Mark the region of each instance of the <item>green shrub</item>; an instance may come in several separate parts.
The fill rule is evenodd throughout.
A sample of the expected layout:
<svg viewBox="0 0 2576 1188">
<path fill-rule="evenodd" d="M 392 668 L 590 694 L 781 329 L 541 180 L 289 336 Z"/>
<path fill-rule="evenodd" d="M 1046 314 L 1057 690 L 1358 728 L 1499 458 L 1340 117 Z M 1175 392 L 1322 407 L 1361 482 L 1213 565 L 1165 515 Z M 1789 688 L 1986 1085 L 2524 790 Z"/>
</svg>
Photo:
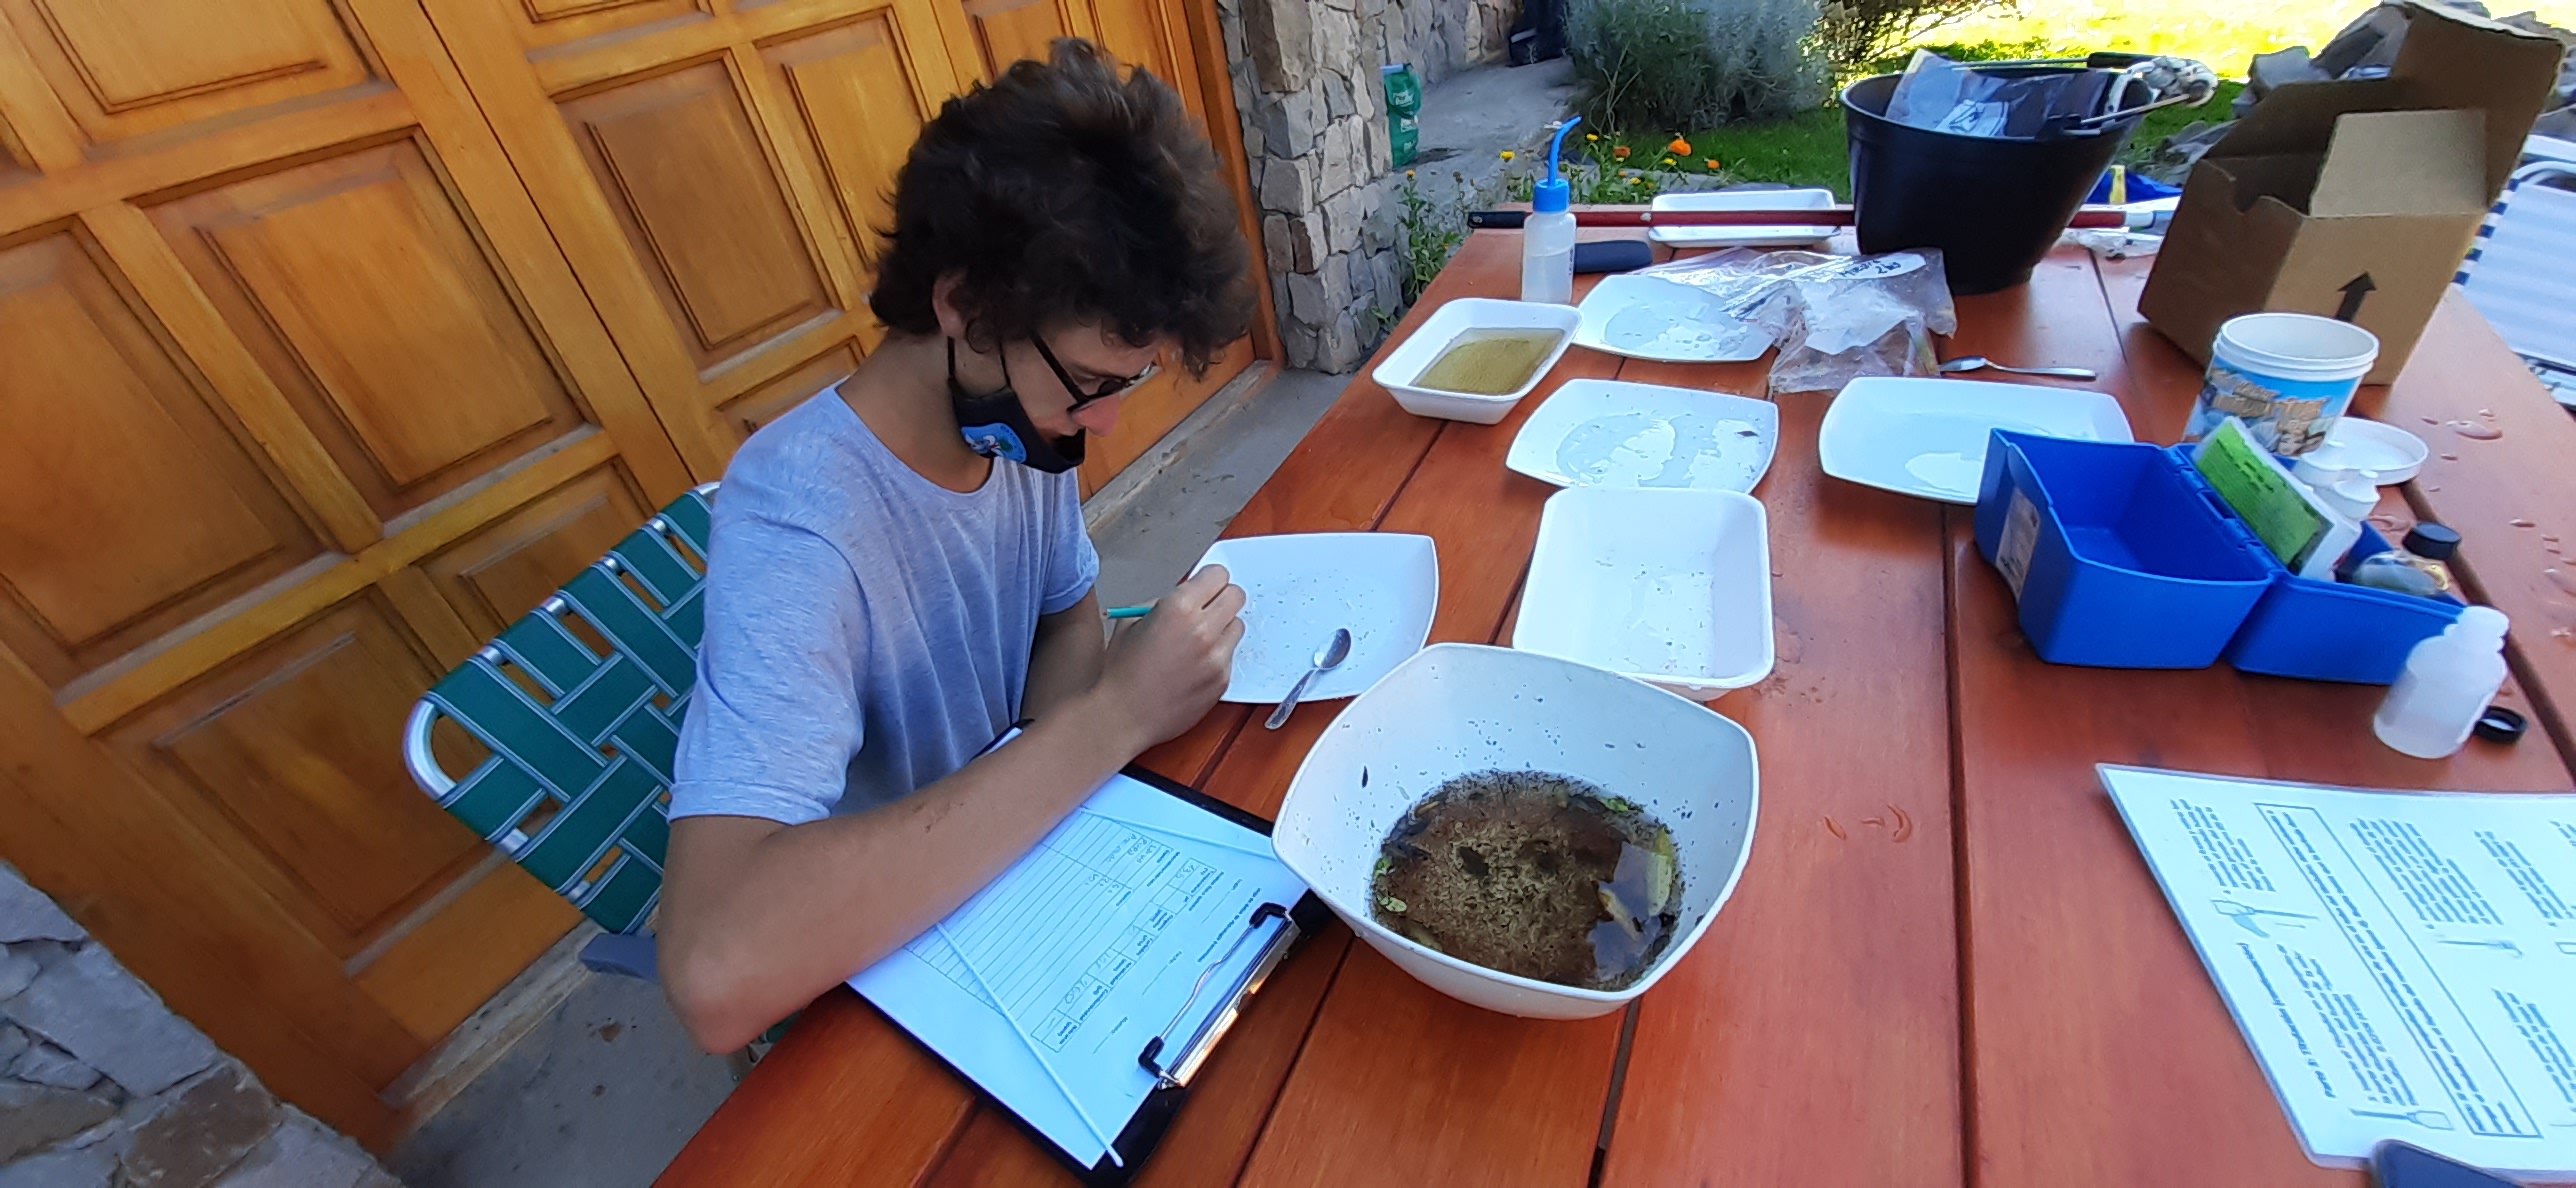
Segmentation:
<svg viewBox="0 0 2576 1188">
<path fill-rule="evenodd" d="M 1695 129 L 1735 121 L 1781 118 L 1816 108 L 1824 99 L 1829 78 L 1815 38 L 1819 11 L 1815 0 L 1573 0 L 1567 11 L 1567 50 L 1581 91 L 1580 110 L 1595 127 Z"/>
<path fill-rule="evenodd" d="M 1897 53 L 1942 25 L 1977 15 L 2018 12 L 2017 0 L 1823 0 L 1818 35 L 1824 54 L 1837 66 L 1852 70 Z"/>
</svg>

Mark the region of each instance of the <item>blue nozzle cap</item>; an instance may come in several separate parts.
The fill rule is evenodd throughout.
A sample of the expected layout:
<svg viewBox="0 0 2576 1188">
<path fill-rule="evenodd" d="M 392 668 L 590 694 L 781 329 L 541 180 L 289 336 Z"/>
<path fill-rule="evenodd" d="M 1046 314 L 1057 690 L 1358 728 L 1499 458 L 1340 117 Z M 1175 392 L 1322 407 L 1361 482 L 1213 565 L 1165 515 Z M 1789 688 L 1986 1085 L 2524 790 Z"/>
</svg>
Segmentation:
<svg viewBox="0 0 2576 1188">
<path fill-rule="evenodd" d="M 1568 210 L 1570 203 L 1570 185 L 1562 178 L 1560 168 L 1561 148 L 1565 137 L 1581 120 L 1580 116 L 1565 122 L 1558 128 L 1551 143 L 1546 177 L 1534 186 L 1532 204 L 1535 213 L 1556 213 Z"/>
</svg>

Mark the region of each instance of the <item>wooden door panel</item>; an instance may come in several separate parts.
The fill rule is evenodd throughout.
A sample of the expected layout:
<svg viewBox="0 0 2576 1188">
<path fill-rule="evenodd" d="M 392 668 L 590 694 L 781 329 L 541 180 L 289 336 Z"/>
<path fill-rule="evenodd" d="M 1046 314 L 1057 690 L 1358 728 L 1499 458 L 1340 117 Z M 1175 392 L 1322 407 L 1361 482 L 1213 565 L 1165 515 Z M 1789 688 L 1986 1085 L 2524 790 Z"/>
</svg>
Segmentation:
<svg viewBox="0 0 2576 1188">
<path fill-rule="evenodd" d="M 795 103 L 792 134 L 821 164 L 839 218 L 869 276 L 880 251 L 879 234 L 892 224 L 891 198 L 896 178 L 928 114 L 923 110 L 918 82 L 902 59 L 895 12 L 887 8 L 852 22 L 761 47 L 762 60 Z"/>
<path fill-rule="evenodd" d="M 1163 26 L 1159 5 L 1153 0 L 1090 0 L 1089 6 L 1099 43 L 1122 63 L 1145 70 L 1178 89 L 1187 100 L 1195 89 L 1178 73 L 1171 40 Z"/>
<path fill-rule="evenodd" d="M 703 374 L 836 310 L 750 115 L 724 63 L 710 60 L 652 77 L 623 80 L 563 102 L 561 111 L 638 258 L 648 263 L 647 271 L 683 343 Z"/>
<path fill-rule="evenodd" d="M 533 608 L 640 525 L 651 513 L 630 479 L 614 466 L 591 470 L 427 558 L 421 567 L 478 639 L 488 639 Z"/>
<path fill-rule="evenodd" d="M 401 766 L 399 734 L 409 706 L 442 669 L 685 486 L 689 474 L 614 338 L 418 0 L 0 0 L 0 425 L 0 784 L 0 854 L 52 891 L 189 1017 L 299 1105 L 379 1147 L 388 1140 L 395 1080 L 578 917 L 420 795 Z M 477 0 L 478 19 L 506 35 L 514 23 L 562 36 L 715 18 L 680 1 Z"/>
<path fill-rule="evenodd" d="M 416 139 L 406 138 L 230 183 L 166 203 L 149 213 L 199 284 L 381 519 L 389 521 L 577 427 L 585 416 Z"/>
<path fill-rule="evenodd" d="M 0 415 L 0 507 L 0 588 L 0 641 L 58 689 L 141 643 L 314 557 L 321 546 L 236 437 L 234 427 L 200 391 L 74 231 L 59 231 L 0 251 Z"/>
<path fill-rule="evenodd" d="M 370 83 L 375 74 L 328 0 L 122 0 L 112 5 L 80 0 L 0 0 L 1 7 L 51 89 L 90 143 L 98 146 Z"/>
<path fill-rule="evenodd" d="M 659 25 L 680 24 L 709 19 L 698 0 L 520 0 L 517 5 L 491 4 L 494 16 L 510 21 L 523 44 L 530 47 L 561 47 L 587 39 L 606 39 Z"/>
<path fill-rule="evenodd" d="M 1169 368 L 1125 398 L 1114 432 L 1091 440 L 1081 472 L 1086 498 L 1154 446 L 1212 394 L 1244 369 L 1254 357 L 1249 340 L 1230 345 L 1201 377 L 1191 377 L 1185 369 Z"/>
<path fill-rule="evenodd" d="M 964 0 L 962 7 L 970 25 L 986 80 L 997 78 L 1013 62 L 1023 59 L 1046 60 L 1048 46 L 1056 39 L 1074 34 L 1054 0 Z"/>
<path fill-rule="evenodd" d="M 345 957 L 356 953 L 406 908 L 453 877 L 459 864 L 481 856 L 484 844 L 411 785 L 397 743 L 409 707 L 436 677 L 390 611 L 371 596 L 343 604 L 177 692 L 112 730 L 106 740 L 176 808 L 212 826 L 238 864 L 287 889 L 318 938 Z"/>
<path fill-rule="evenodd" d="M 412 1035 L 427 1046 L 445 1037 L 580 921 L 580 914 L 566 900 L 506 860 L 494 866 L 463 888 L 452 903 L 367 962 L 356 974 L 355 983 Z"/>
<path fill-rule="evenodd" d="M 854 373 L 861 356 L 856 344 L 845 342 L 723 404 L 718 410 L 720 426 L 727 433 L 727 449 L 735 448 L 765 425 Z"/>
</svg>

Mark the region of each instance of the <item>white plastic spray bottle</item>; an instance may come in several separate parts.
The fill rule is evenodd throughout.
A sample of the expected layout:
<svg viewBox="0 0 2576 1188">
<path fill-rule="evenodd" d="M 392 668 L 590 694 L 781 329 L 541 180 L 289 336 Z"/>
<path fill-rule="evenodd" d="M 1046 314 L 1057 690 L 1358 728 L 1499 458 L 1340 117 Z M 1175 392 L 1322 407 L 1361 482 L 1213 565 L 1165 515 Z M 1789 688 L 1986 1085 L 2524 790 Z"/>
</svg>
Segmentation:
<svg viewBox="0 0 2576 1188">
<path fill-rule="evenodd" d="M 1576 237 L 1575 217 L 1570 212 L 1570 187 L 1560 174 L 1560 154 L 1565 135 L 1581 122 L 1579 117 L 1567 121 L 1558 129 L 1551 144 L 1546 177 L 1534 186 L 1532 201 L 1533 212 L 1522 224 L 1524 247 L 1520 300 L 1527 302 L 1571 304 L 1573 297 L 1572 252 Z"/>
</svg>

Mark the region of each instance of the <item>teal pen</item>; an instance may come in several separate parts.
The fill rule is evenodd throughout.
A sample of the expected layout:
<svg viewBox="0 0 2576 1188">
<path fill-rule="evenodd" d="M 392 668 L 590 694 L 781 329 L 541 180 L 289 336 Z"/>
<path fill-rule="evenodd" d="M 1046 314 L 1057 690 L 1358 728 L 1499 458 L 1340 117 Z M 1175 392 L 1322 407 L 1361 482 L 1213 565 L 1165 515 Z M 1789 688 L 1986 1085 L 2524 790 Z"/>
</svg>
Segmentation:
<svg viewBox="0 0 2576 1188">
<path fill-rule="evenodd" d="M 1106 611 L 1106 617 L 1110 620 L 1119 620 L 1139 618 L 1143 617 L 1151 611 L 1152 605 L 1147 605 L 1113 608 Z"/>
</svg>

